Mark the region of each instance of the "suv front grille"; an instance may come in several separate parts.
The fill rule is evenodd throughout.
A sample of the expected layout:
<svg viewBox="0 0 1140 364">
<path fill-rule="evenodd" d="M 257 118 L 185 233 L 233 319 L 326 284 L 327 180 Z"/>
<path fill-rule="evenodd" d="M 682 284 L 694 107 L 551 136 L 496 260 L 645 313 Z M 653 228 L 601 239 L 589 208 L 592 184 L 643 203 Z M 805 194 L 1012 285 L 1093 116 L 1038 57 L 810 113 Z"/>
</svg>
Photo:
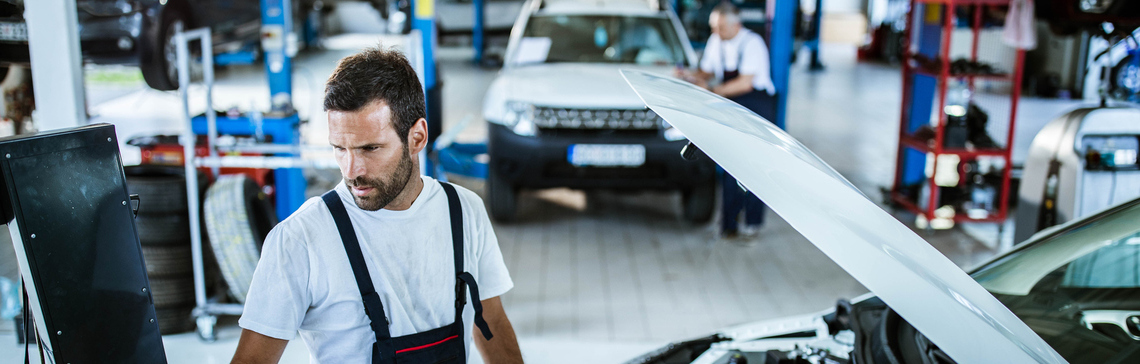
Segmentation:
<svg viewBox="0 0 1140 364">
<path fill-rule="evenodd" d="M 624 109 L 577 109 L 538 107 L 535 111 L 535 124 L 542 129 L 607 129 L 630 130 L 655 130 L 661 127 L 663 120 L 652 111 L 647 109 L 634 110 Z"/>
</svg>

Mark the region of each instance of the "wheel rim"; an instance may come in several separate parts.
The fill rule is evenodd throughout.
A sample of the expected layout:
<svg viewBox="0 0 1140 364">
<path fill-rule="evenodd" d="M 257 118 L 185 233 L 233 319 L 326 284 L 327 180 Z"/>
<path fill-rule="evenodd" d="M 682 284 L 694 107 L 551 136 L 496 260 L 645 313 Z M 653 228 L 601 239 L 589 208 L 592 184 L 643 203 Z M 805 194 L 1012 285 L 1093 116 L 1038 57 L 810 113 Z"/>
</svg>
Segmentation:
<svg viewBox="0 0 1140 364">
<path fill-rule="evenodd" d="M 1134 93 L 1136 92 L 1140 92 L 1140 67 L 1130 64 L 1129 64 L 1119 73 L 1118 85 L 1122 86 L 1126 89 Z"/>
</svg>

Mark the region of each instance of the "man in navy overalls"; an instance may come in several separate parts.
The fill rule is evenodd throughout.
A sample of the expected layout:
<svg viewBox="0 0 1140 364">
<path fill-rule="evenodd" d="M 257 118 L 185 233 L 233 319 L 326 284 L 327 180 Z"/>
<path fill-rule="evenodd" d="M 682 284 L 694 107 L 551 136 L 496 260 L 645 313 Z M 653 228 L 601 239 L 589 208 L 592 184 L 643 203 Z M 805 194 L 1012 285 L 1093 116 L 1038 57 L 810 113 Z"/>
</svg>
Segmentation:
<svg viewBox="0 0 1140 364">
<path fill-rule="evenodd" d="M 713 33 L 706 45 L 699 69 L 694 72 L 682 71 L 677 75 L 704 87 L 708 87 L 707 82 L 715 77 L 722 82 L 709 90 L 739 104 L 770 121 L 774 120 L 776 113 L 775 89 L 770 76 L 770 66 L 767 47 L 760 35 L 742 27 L 738 9 L 729 2 L 724 2 L 715 7 L 710 17 L 710 24 Z M 762 226 L 765 206 L 756 196 L 742 189 L 732 175 L 718 168 L 722 176 L 722 198 L 721 235 L 727 237 L 734 237 L 741 231 L 751 236 Z M 743 209 L 746 223 L 743 229 L 738 228 L 738 216 Z"/>
<path fill-rule="evenodd" d="M 233 363 L 277 363 L 287 344 L 298 332 L 310 350 L 310 363 L 466 363 L 472 340 L 487 363 L 522 363 L 522 359 L 512 327 L 498 297 L 513 287 L 481 198 L 469 190 L 420 175 L 418 155 L 427 145 L 426 113 L 421 84 L 406 58 L 395 50 L 373 48 L 342 59 L 326 84 L 324 108 L 328 111 L 329 140 L 345 181 L 319 198 L 313 198 L 274 228 L 266 239 L 239 324 L 243 329 Z"/>
</svg>

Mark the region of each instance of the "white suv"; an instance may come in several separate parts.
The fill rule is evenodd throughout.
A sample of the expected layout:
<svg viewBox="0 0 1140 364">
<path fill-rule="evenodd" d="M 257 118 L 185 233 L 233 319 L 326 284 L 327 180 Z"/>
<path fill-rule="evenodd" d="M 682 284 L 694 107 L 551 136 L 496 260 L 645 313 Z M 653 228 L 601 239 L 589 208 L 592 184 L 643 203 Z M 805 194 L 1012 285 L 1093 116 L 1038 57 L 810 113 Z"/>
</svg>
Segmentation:
<svg viewBox="0 0 1140 364">
<path fill-rule="evenodd" d="M 711 219 L 715 197 L 715 165 L 705 157 L 693 162 L 682 160 L 678 154 L 688 140 L 647 108 L 619 74 L 620 69 L 638 69 L 670 75 L 675 67 L 690 67 L 696 58 L 677 16 L 663 2 L 638 0 L 532 0 L 526 3 L 511 33 L 503 70 L 485 95 L 484 116 L 489 123 L 489 152 L 488 187 L 491 216 L 501 221 L 514 218 L 518 189 L 548 187 L 681 190 L 684 219 L 702 223 Z"/>
</svg>

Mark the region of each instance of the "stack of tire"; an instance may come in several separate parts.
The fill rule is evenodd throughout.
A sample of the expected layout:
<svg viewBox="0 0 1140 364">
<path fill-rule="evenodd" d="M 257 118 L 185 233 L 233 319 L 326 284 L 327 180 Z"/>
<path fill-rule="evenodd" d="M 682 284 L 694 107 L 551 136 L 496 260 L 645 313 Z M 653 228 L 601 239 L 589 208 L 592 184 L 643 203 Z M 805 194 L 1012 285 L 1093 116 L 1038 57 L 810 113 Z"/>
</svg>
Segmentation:
<svg viewBox="0 0 1140 364">
<path fill-rule="evenodd" d="M 149 280 L 160 332 L 166 334 L 186 332 L 195 329 L 191 315 L 195 302 L 186 186 L 182 168 L 155 166 L 133 166 L 125 168 L 128 192 L 139 196 L 138 212 L 135 221 Z"/>
</svg>

